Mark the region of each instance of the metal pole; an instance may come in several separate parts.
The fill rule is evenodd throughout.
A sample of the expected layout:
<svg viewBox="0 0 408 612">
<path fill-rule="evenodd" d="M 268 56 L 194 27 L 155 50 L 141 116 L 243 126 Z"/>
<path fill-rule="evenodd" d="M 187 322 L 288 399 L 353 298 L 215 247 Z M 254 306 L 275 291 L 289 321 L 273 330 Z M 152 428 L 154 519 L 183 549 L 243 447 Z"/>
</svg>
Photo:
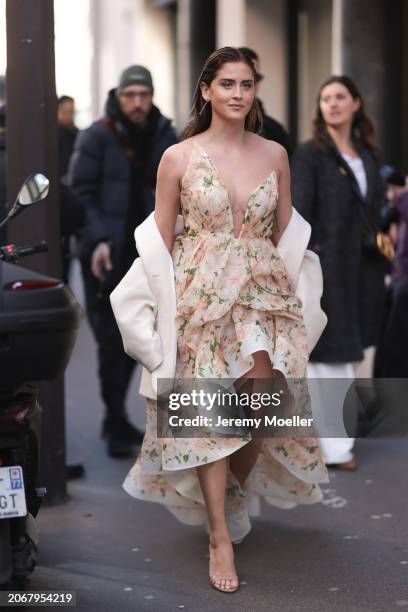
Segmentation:
<svg viewBox="0 0 408 612">
<path fill-rule="evenodd" d="M 54 23 L 53 0 L 7 0 L 6 9 L 7 33 L 7 116 L 8 191 L 10 201 L 14 199 L 23 180 L 34 171 L 43 171 L 50 180 L 50 192 L 46 201 L 33 206 L 8 226 L 8 242 L 24 243 L 37 242 L 46 239 L 50 252 L 27 258 L 23 265 L 35 270 L 59 278 L 61 274 L 61 249 L 60 244 L 57 141 L 57 103 L 55 85 L 54 39 Z M 39 484 L 47 486 L 48 491 L 46 503 L 51 504 L 66 500 L 65 459 L 65 429 L 63 379 L 62 379 L 40 384 L 40 401 L 43 409 L 42 452 Z"/>
</svg>

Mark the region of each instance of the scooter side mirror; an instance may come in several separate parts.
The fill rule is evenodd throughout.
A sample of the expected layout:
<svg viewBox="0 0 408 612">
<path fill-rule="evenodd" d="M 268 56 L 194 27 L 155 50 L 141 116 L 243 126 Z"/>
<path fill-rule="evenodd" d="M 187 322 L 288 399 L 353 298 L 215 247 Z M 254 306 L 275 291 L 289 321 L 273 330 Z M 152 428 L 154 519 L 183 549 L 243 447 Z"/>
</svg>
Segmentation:
<svg viewBox="0 0 408 612">
<path fill-rule="evenodd" d="M 10 219 L 21 213 L 23 209 L 47 197 L 49 190 L 49 180 L 43 173 L 35 173 L 26 178 L 22 186 L 17 197 L 16 201 L 4 220 L 0 224 L 0 228 Z"/>
<path fill-rule="evenodd" d="M 21 206 L 28 206 L 47 197 L 49 190 L 49 180 L 43 173 L 37 173 L 28 177 L 21 188 L 17 198 L 17 204 Z"/>
</svg>

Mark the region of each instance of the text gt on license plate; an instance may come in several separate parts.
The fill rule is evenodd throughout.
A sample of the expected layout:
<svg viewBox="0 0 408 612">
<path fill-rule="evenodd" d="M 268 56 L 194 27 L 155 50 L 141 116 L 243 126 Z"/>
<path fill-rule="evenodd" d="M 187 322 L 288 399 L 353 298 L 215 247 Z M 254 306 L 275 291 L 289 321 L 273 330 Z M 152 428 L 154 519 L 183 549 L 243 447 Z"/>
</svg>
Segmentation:
<svg viewBox="0 0 408 612">
<path fill-rule="evenodd" d="M 14 518 L 20 516 L 25 516 L 27 513 L 25 493 L 23 477 L 23 472 L 21 466 L 9 466 L 0 468 L 0 519 Z"/>
</svg>

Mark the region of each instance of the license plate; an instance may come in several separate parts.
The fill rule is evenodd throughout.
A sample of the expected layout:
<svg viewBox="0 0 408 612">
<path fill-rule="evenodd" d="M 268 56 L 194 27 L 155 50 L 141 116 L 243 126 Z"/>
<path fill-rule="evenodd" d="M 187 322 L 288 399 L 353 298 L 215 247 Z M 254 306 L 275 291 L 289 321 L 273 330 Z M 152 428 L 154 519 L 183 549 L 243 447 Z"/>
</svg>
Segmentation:
<svg viewBox="0 0 408 612">
<path fill-rule="evenodd" d="M 0 519 L 4 519 L 27 515 L 26 502 L 22 467 L 17 465 L 17 466 L 0 467 Z"/>
</svg>

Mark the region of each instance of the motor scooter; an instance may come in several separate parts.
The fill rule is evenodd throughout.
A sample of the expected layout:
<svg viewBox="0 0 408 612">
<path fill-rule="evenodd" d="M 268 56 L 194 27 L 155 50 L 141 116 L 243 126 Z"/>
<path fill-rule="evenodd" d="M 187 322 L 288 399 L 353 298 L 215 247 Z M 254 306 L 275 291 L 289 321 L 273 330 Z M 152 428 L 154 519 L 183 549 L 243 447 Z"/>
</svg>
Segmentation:
<svg viewBox="0 0 408 612">
<path fill-rule="evenodd" d="M 47 490 L 37 482 L 41 443 L 41 423 L 42 409 L 39 403 L 36 382 L 50 380 L 62 374 L 69 360 L 75 341 L 80 319 L 80 307 L 71 291 L 61 280 L 33 272 L 18 265 L 20 258 L 46 251 L 47 247 L 45 241 L 35 245 L 18 246 L 11 244 L 0 247 L 0 589 L 11 588 L 22 589 L 36 564 L 38 549 L 38 532 L 35 519 Z M 49 192 L 49 181 L 45 175 L 37 172 L 26 179 L 11 210 L 1 223 L 0 227 L 35 203 L 44 200 Z"/>
</svg>

